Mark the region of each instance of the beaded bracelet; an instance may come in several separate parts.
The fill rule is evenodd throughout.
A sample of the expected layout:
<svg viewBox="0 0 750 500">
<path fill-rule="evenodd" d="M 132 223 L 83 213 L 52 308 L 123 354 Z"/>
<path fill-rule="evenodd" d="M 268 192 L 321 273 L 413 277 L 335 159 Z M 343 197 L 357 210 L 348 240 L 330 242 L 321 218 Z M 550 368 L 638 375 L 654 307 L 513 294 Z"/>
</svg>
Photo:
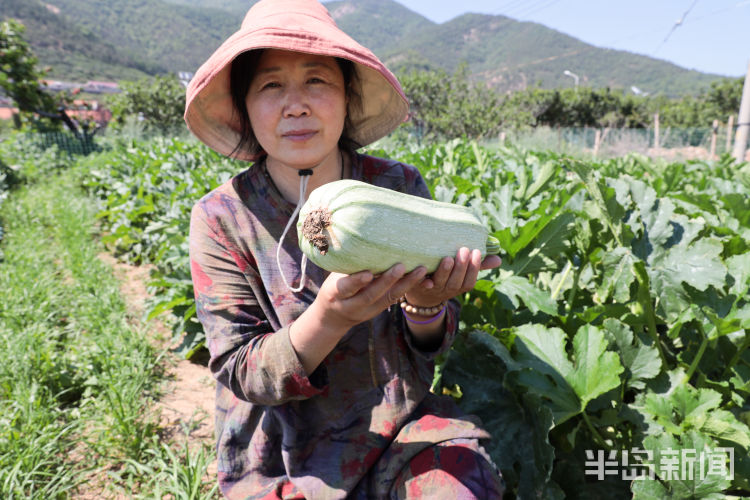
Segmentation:
<svg viewBox="0 0 750 500">
<path fill-rule="evenodd" d="M 442 312 L 446 305 L 446 301 L 444 301 L 439 304 L 435 306 L 429 307 L 421 307 L 412 305 L 408 303 L 405 297 L 402 297 L 399 299 L 401 307 L 405 312 L 422 316 L 428 316 L 437 315 Z"/>
<path fill-rule="evenodd" d="M 409 316 L 405 311 L 404 315 L 405 319 L 409 322 L 415 324 L 423 325 L 432 323 L 441 318 L 446 308 L 445 304 L 435 315 L 427 320 L 423 321 L 418 321 L 411 318 Z"/>
</svg>

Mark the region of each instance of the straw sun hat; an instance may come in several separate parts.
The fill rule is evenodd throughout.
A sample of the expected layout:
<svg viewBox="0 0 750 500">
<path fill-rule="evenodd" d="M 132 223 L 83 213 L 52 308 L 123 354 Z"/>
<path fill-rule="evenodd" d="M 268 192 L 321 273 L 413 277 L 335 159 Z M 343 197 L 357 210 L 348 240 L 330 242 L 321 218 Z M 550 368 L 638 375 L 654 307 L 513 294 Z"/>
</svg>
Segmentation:
<svg viewBox="0 0 750 500">
<path fill-rule="evenodd" d="M 396 78 L 371 51 L 359 44 L 338 28 L 326 8 L 316 0 L 261 0 L 248 11 L 239 30 L 227 39 L 198 70 L 187 88 L 185 118 L 188 127 L 200 140 L 219 153 L 250 161 L 256 158 L 247 150 L 235 151 L 239 140 L 239 120 L 233 108 L 229 82 L 231 63 L 241 53 L 254 49 L 273 48 L 348 59 L 354 63 L 360 83 L 361 107 L 348 109 L 349 119 L 352 125 L 351 139 L 362 147 L 392 132 L 408 115 L 408 102 Z"/>
</svg>

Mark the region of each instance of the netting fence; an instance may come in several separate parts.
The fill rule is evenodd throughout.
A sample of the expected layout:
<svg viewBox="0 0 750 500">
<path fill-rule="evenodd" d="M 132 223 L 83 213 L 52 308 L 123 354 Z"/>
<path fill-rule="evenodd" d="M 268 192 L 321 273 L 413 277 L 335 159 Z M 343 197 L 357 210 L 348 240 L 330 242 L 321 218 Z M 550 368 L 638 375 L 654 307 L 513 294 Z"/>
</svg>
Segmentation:
<svg viewBox="0 0 750 500">
<path fill-rule="evenodd" d="M 55 145 L 62 151 L 66 152 L 70 155 L 87 155 L 100 149 L 94 140 L 94 136 L 85 132 L 80 132 L 76 134 L 67 131 L 63 132 L 56 131 L 54 132 L 34 132 L 32 135 L 32 141 L 41 147 L 45 149 Z"/>
<path fill-rule="evenodd" d="M 503 133 L 496 139 L 486 141 L 489 146 L 500 142 L 512 144 L 525 149 L 540 150 L 548 150 L 570 154 L 592 154 L 604 157 L 621 156 L 630 153 L 638 153 L 651 156 L 662 156 L 705 159 L 719 156 L 725 153 L 732 153 L 734 141 L 734 130 L 723 127 L 680 128 L 664 127 L 658 133 L 655 129 L 615 128 L 565 128 L 543 127 L 520 131 L 510 131 Z"/>
</svg>

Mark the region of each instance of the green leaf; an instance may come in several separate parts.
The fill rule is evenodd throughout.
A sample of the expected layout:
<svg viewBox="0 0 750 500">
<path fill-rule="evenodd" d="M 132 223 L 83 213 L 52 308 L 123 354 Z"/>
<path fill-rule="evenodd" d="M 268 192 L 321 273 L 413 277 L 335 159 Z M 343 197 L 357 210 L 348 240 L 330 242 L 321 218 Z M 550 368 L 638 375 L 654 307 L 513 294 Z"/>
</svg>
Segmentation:
<svg viewBox="0 0 750 500">
<path fill-rule="evenodd" d="M 638 339 L 633 343 L 634 336 L 630 327 L 613 318 L 607 318 L 603 323 L 605 334 L 609 334 L 617 346 L 620 360 L 626 371 L 627 386 L 636 389 L 645 389 L 645 381 L 654 378 L 661 372 L 662 364 L 658 351 L 655 347 L 646 345 Z"/>
<path fill-rule="evenodd" d="M 673 498 L 667 488 L 659 482 L 655 480 L 640 480 L 632 482 L 632 486 L 633 500 L 668 500 Z"/>
<path fill-rule="evenodd" d="M 531 245 L 526 246 L 514 259 L 510 266 L 505 267 L 518 275 L 524 275 L 535 274 L 543 270 L 559 268 L 557 262 L 570 246 L 569 240 L 573 233 L 575 217 L 572 213 L 564 213 L 548 223 L 539 234 Z"/>
<path fill-rule="evenodd" d="M 515 329 L 515 366 L 508 368 L 514 370 L 513 379 L 541 398 L 552 413 L 555 424 L 557 425 L 578 414 L 582 409 L 577 395 L 565 378 L 572 375 L 574 368 L 567 356 L 565 348 L 565 334 L 562 330 L 555 328 L 548 329 L 540 325 L 525 325 Z"/>
<path fill-rule="evenodd" d="M 695 421 L 709 412 L 718 408 L 721 403 L 721 394 L 713 390 L 707 389 L 696 389 L 691 386 L 685 384 L 676 387 L 669 398 L 674 408 L 678 422 L 687 421 Z"/>
<path fill-rule="evenodd" d="M 653 266 L 666 281 L 673 286 L 677 286 L 683 282 L 687 283 L 699 290 L 704 291 L 708 286 L 723 287 L 727 270 L 720 257 L 723 247 L 720 241 L 706 238 L 698 241 L 688 247 L 678 246 L 671 249 L 663 260 Z"/>
<path fill-rule="evenodd" d="M 732 378 L 731 376 L 730 381 L 733 386 L 735 391 L 743 393 L 750 398 L 750 366 L 739 364 L 731 369 Z"/>
<path fill-rule="evenodd" d="M 665 488 L 666 495 L 662 498 L 686 499 L 691 498 L 702 499 L 725 498 L 722 492 L 729 487 L 731 482 L 726 475 L 714 470 L 709 463 L 715 451 L 715 443 L 707 436 L 695 431 L 688 431 L 682 435 L 679 440 L 671 434 L 663 433 L 657 436 L 648 436 L 644 441 L 644 449 L 653 451 L 653 461 L 657 474 Z"/>
<path fill-rule="evenodd" d="M 689 246 L 675 246 L 668 250 L 661 258 L 650 263 L 647 269 L 651 282 L 653 295 L 659 299 L 660 304 L 666 315 L 668 321 L 674 322 L 691 304 L 690 296 L 683 286 L 683 281 L 698 290 L 705 291 L 710 285 L 720 289 L 724 286 L 727 269 L 721 260 L 722 245 L 718 240 L 705 238 L 697 241 Z"/>
<path fill-rule="evenodd" d="M 563 331 L 555 328 L 546 329 L 537 325 L 528 325 L 517 328 L 515 344 L 518 354 L 517 361 L 529 368 L 519 371 L 517 380 L 548 402 L 558 425 L 583 410 L 588 402 L 621 384 L 619 376 L 623 369 L 615 352 L 606 352 L 607 344 L 602 333 L 598 328 L 586 325 L 579 329 L 573 341 L 574 363 L 569 360 L 565 346 L 566 338 Z"/>
<path fill-rule="evenodd" d="M 530 219 L 524 224 L 514 231 L 509 228 L 492 234 L 501 241 L 501 246 L 511 257 L 515 257 L 518 252 L 530 244 L 538 237 L 548 224 L 552 221 L 565 209 L 565 205 L 572 196 L 572 193 L 557 192 L 554 197 L 547 198 L 541 201 L 538 207 L 535 208 Z M 518 217 L 514 210 L 513 216 Z M 517 224 L 514 220 L 511 224 Z"/>
<path fill-rule="evenodd" d="M 734 282 L 730 289 L 730 293 L 736 294 L 739 297 L 747 296 L 746 295 L 750 289 L 750 253 L 744 253 L 744 254 L 732 256 L 726 260 L 728 272 L 731 275 Z"/>
<path fill-rule="evenodd" d="M 634 263 L 639 259 L 628 248 L 622 247 L 618 247 L 605 254 L 602 260 L 601 265 L 603 269 L 603 278 L 596 292 L 596 298 L 597 302 L 602 303 L 607 302 L 610 297 L 616 302 L 625 303 L 629 302 L 630 298 L 630 287 L 635 279 L 635 275 L 632 268 Z"/>
<path fill-rule="evenodd" d="M 701 431 L 717 439 L 728 441 L 739 445 L 746 449 L 750 449 L 750 428 L 746 425 L 738 420 L 731 412 L 724 410 L 713 410 L 707 415 L 704 423 L 700 428 Z"/>
<path fill-rule="evenodd" d="M 610 390 L 619 386 L 620 382 L 619 375 L 623 372 L 623 368 L 616 353 L 607 351 L 607 343 L 601 330 L 591 325 L 585 325 L 579 329 L 573 340 L 574 350 L 575 368 L 568 380 L 582 401 L 582 407 L 585 408 L 588 402 Z"/>
<path fill-rule="evenodd" d="M 506 184 L 502 186 L 499 190 L 492 193 L 488 199 L 482 206 L 484 210 L 490 217 L 493 224 L 494 231 L 507 230 L 508 238 L 512 238 L 514 232 L 517 224 L 514 214 L 519 205 L 518 202 L 513 200 L 510 186 Z M 507 242 L 501 241 L 501 245 L 507 252 Z"/>
<path fill-rule="evenodd" d="M 525 398 L 519 399 L 504 387 L 503 380 L 507 363 L 515 364 L 507 350 L 496 338 L 479 331 L 472 331 L 459 341 L 448 354 L 442 369 L 442 381 L 450 386 L 457 385 L 462 388 L 463 396 L 458 404 L 465 412 L 479 416 L 485 428 L 492 434 L 493 438 L 486 446 L 487 451 L 501 470 L 510 491 L 516 490 L 519 498 L 564 498 L 549 494 L 557 489 L 550 479 L 554 458 L 554 449 L 547 436 L 553 425 L 552 413 L 537 400 Z"/>
<path fill-rule="evenodd" d="M 681 432 L 682 429 L 678 421 L 676 424 L 673 412 L 673 407 L 671 401 L 659 394 L 648 392 L 645 397 L 645 403 L 641 410 L 667 431 L 675 434 Z"/>
<path fill-rule="evenodd" d="M 502 279 L 495 287 L 495 290 L 510 301 L 517 310 L 520 306 L 521 300 L 532 313 L 543 312 L 553 316 L 557 316 L 557 304 L 551 297 L 549 293 L 539 289 L 531 283 L 525 278 L 512 275 Z"/>
<path fill-rule="evenodd" d="M 730 412 L 720 409 L 722 397 L 719 392 L 709 389 L 696 389 L 691 386 L 685 384 L 676 386 L 666 399 L 663 395 L 652 393 L 646 395 L 643 411 L 670 432 L 675 434 L 679 434 L 687 430 L 696 429 L 709 436 L 726 441 L 735 443 L 745 448 L 750 448 L 750 428 L 744 423 L 740 421 Z"/>
<path fill-rule="evenodd" d="M 620 222 L 625 212 L 620 204 L 618 204 L 613 189 L 608 187 L 601 179 L 600 173 L 595 170 L 593 166 L 577 160 L 568 159 L 567 166 L 577 174 L 583 182 L 586 189 L 593 201 L 590 214 L 591 218 L 597 218 L 603 220 L 610 229 L 616 241 L 621 245 L 622 243 L 622 230 Z"/>
<path fill-rule="evenodd" d="M 559 172 L 560 168 L 555 162 L 547 161 L 534 173 L 534 182 L 526 190 L 522 197 L 525 199 L 529 199 L 533 197 L 548 184 L 554 174 Z"/>
</svg>

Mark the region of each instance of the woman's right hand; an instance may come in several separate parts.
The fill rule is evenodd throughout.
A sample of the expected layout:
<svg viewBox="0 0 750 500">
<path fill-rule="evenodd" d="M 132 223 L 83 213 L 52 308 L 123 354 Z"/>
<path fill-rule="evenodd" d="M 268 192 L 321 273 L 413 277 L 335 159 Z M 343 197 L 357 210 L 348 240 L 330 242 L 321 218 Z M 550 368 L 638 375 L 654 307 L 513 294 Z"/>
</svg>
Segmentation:
<svg viewBox="0 0 750 500">
<path fill-rule="evenodd" d="M 335 324 L 339 324 L 347 330 L 357 324 L 372 318 L 391 305 L 397 302 L 404 293 L 422 281 L 426 275 L 426 269 L 422 266 L 405 275 L 403 264 L 396 264 L 387 271 L 377 276 L 373 276 L 371 272 L 365 271 L 351 275 L 331 273 L 323 284 L 315 301 L 325 315 L 327 319 Z"/>
<path fill-rule="evenodd" d="M 301 316 L 291 325 L 289 334 L 292 344 L 308 374 L 312 373 L 319 364 L 333 349 L 350 328 L 357 324 L 371 319 L 397 301 L 407 291 L 422 281 L 426 274 L 426 269 L 422 266 L 407 274 L 402 264 L 398 264 L 376 277 L 368 270 L 350 275 L 331 273 L 323 283 L 315 300 Z"/>
</svg>

